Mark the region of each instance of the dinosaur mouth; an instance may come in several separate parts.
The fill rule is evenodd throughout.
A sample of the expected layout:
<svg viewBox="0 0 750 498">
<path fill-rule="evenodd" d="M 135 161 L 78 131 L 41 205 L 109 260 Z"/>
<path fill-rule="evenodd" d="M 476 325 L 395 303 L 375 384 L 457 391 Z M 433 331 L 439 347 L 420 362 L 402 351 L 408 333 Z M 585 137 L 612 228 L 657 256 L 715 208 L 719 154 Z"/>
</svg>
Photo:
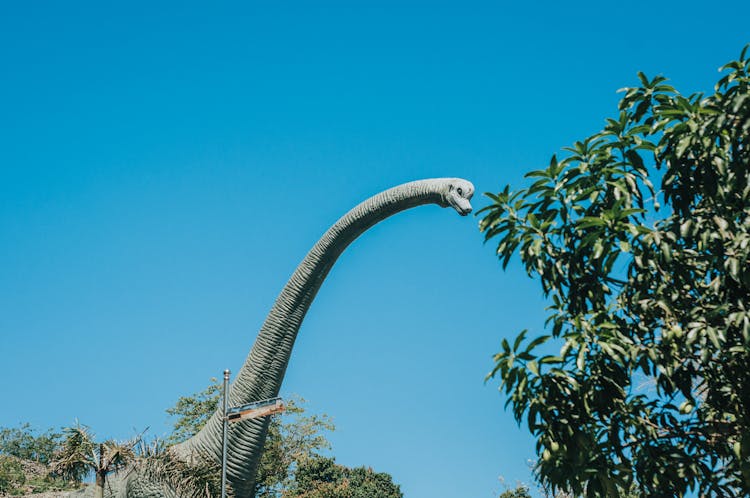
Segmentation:
<svg viewBox="0 0 750 498">
<path fill-rule="evenodd" d="M 457 211 L 460 216 L 465 216 L 472 212 L 472 207 L 470 203 L 467 199 L 459 197 L 450 197 L 449 200 L 449 204 Z"/>
<path fill-rule="evenodd" d="M 462 216 L 465 216 L 472 212 L 472 209 L 471 205 L 466 206 L 468 207 L 462 208 L 457 208 L 458 213 Z"/>
</svg>

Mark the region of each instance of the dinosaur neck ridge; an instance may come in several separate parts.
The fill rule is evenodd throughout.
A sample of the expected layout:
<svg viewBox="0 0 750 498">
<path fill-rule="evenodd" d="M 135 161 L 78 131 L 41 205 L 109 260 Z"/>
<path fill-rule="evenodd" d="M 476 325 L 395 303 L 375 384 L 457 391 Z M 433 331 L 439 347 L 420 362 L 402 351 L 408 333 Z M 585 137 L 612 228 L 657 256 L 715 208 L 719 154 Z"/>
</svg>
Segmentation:
<svg viewBox="0 0 750 498">
<path fill-rule="evenodd" d="M 365 231 L 379 222 L 401 211 L 424 204 L 436 204 L 445 207 L 449 205 L 446 195 L 456 182 L 471 185 L 463 179 L 441 178 L 411 182 L 392 188 L 374 196 L 356 206 L 330 227 L 303 259 L 279 295 L 268 315 L 248 356 L 230 388 L 230 407 L 277 396 L 286 370 L 300 325 L 325 278 L 345 248 Z M 268 424 L 267 417 L 234 424 L 230 427 L 227 473 L 237 496 L 254 496 L 254 478 L 259 463 Z M 174 448 L 181 454 L 188 455 L 198 453 L 220 461 L 222 434 L 221 414 L 217 411 L 197 435 Z"/>
</svg>

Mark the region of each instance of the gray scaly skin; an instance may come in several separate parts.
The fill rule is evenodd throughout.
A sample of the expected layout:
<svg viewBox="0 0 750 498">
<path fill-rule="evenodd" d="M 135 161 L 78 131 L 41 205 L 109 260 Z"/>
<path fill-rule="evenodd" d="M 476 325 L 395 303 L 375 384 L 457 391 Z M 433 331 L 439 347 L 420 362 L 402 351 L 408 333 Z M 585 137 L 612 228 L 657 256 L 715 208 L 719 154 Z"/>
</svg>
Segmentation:
<svg viewBox="0 0 750 498">
<path fill-rule="evenodd" d="M 361 203 L 336 222 L 318 241 L 298 266 L 271 309 L 251 351 L 229 390 L 230 407 L 273 397 L 278 395 L 299 328 L 322 283 L 337 259 L 347 246 L 368 229 L 389 216 L 416 206 L 432 203 L 445 207 L 451 206 L 463 216 L 471 212 L 470 200 L 474 192 L 474 186 L 466 180 L 450 178 L 415 181 L 389 189 Z M 252 496 L 254 479 L 261 456 L 268 425 L 268 417 L 235 424 L 231 427 L 227 468 L 229 481 L 238 496 Z M 221 414 L 217 412 L 197 435 L 180 445 L 177 451 L 210 455 L 219 462 L 221 457 L 222 425 Z"/>
<path fill-rule="evenodd" d="M 279 392 L 299 328 L 322 283 L 339 256 L 351 242 L 375 224 L 403 210 L 426 204 L 436 204 L 442 207 L 452 207 L 463 217 L 472 211 L 470 200 L 474 192 L 474 186 L 466 180 L 455 178 L 439 178 L 411 182 L 392 188 L 372 197 L 358 205 L 337 221 L 312 248 L 297 268 L 272 307 L 245 362 L 231 386 L 229 394 L 231 407 L 277 396 Z M 254 493 L 254 481 L 262 452 L 269 422 L 267 417 L 233 424 L 229 433 L 227 473 L 229 481 L 237 497 L 252 497 Z M 218 410 L 197 435 L 172 449 L 187 460 L 197 455 L 220 462 L 222 450 L 222 425 L 221 414 Z M 129 486 L 128 496 L 156 496 L 150 492 L 140 493 L 136 486 Z"/>
</svg>

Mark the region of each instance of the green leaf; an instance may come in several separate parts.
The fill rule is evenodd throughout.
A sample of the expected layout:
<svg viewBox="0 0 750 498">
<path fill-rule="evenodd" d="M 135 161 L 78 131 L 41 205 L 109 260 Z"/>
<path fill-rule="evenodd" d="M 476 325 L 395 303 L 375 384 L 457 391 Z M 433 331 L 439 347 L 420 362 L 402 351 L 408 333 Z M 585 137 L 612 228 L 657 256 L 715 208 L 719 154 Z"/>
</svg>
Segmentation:
<svg viewBox="0 0 750 498">
<path fill-rule="evenodd" d="M 521 332 L 517 337 L 514 342 L 513 346 L 513 350 L 514 352 L 518 351 L 518 349 L 520 345 L 523 341 L 528 331 L 529 330 L 525 329 L 521 331 Z"/>
<path fill-rule="evenodd" d="M 579 371 L 584 371 L 585 359 L 586 347 L 583 347 L 579 349 L 577 356 L 576 365 Z"/>
<path fill-rule="evenodd" d="M 532 360 L 526 363 L 526 365 L 527 369 L 536 375 L 539 375 L 539 369 L 538 364 L 536 360 Z"/>
<path fill-rule="evenodd" d="M 550 339 L 550 335 L 542 335 L 531 341 L 527 346 L 525 350 L 527 353 L 531 351 L 537 347 L 538 346 L 546 342 Z"/>
</svg>

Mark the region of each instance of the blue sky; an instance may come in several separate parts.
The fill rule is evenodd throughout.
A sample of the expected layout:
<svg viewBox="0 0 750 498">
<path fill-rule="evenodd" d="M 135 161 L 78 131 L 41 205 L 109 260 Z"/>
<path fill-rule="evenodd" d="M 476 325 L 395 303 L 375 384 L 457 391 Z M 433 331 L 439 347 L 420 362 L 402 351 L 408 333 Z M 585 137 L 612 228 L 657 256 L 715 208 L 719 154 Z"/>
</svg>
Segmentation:
<svg viewBox="0 0 750 498">
<path fill-rule="evenodd" d="M 557 150 L 596 131 L 616 109 L 618 88 L 637 84 L 636 71 L 667 75 L 682 92 L 710 91 L 720 65 L 736 57 L 750 39 L 748 2 L 734 0 L 717 4 L 682 2 L 581 3 L 421 2 L 198 2 L 5 2 L 0 13 L 0 426 L 28 421 L 40 429 L 71 424 L 77 418 L 103 436 L 125 438 L 150 425 L 150 434 L 164 435 L 171 425 L 164 411 L 180 396 L 199 390 L 226 367 L 237 371 L 276 295 L 301 258 L 329 225 L 356 203 L 388 187 L 418 178 L 459 175 L 474 182 L 479 193 L 523 182 L 523 172 L 544 166 Z M 514 264 L 504 273 L 476 228 L 478 219 L 430 206 L 408 211 L 374 228 L 351 246 L 328 277 L 302 328 L 281 394 L 307 397 L 311 410 L 331 414 L 338 428 L 331 438 L 338 462 L 390 472 L 409 498 L 490 497 L 502 490 L 498 475 L 510 483 L 531 481 L 527 460 L 534 456 L 533 441 L 505 410 L 495 382 L 482 382 L 501 340 L 525 328 L 542 331 L 544 302 L 537 286 Z M 474 207 L 487 205 L 479 194 Z"/>
</svg>

